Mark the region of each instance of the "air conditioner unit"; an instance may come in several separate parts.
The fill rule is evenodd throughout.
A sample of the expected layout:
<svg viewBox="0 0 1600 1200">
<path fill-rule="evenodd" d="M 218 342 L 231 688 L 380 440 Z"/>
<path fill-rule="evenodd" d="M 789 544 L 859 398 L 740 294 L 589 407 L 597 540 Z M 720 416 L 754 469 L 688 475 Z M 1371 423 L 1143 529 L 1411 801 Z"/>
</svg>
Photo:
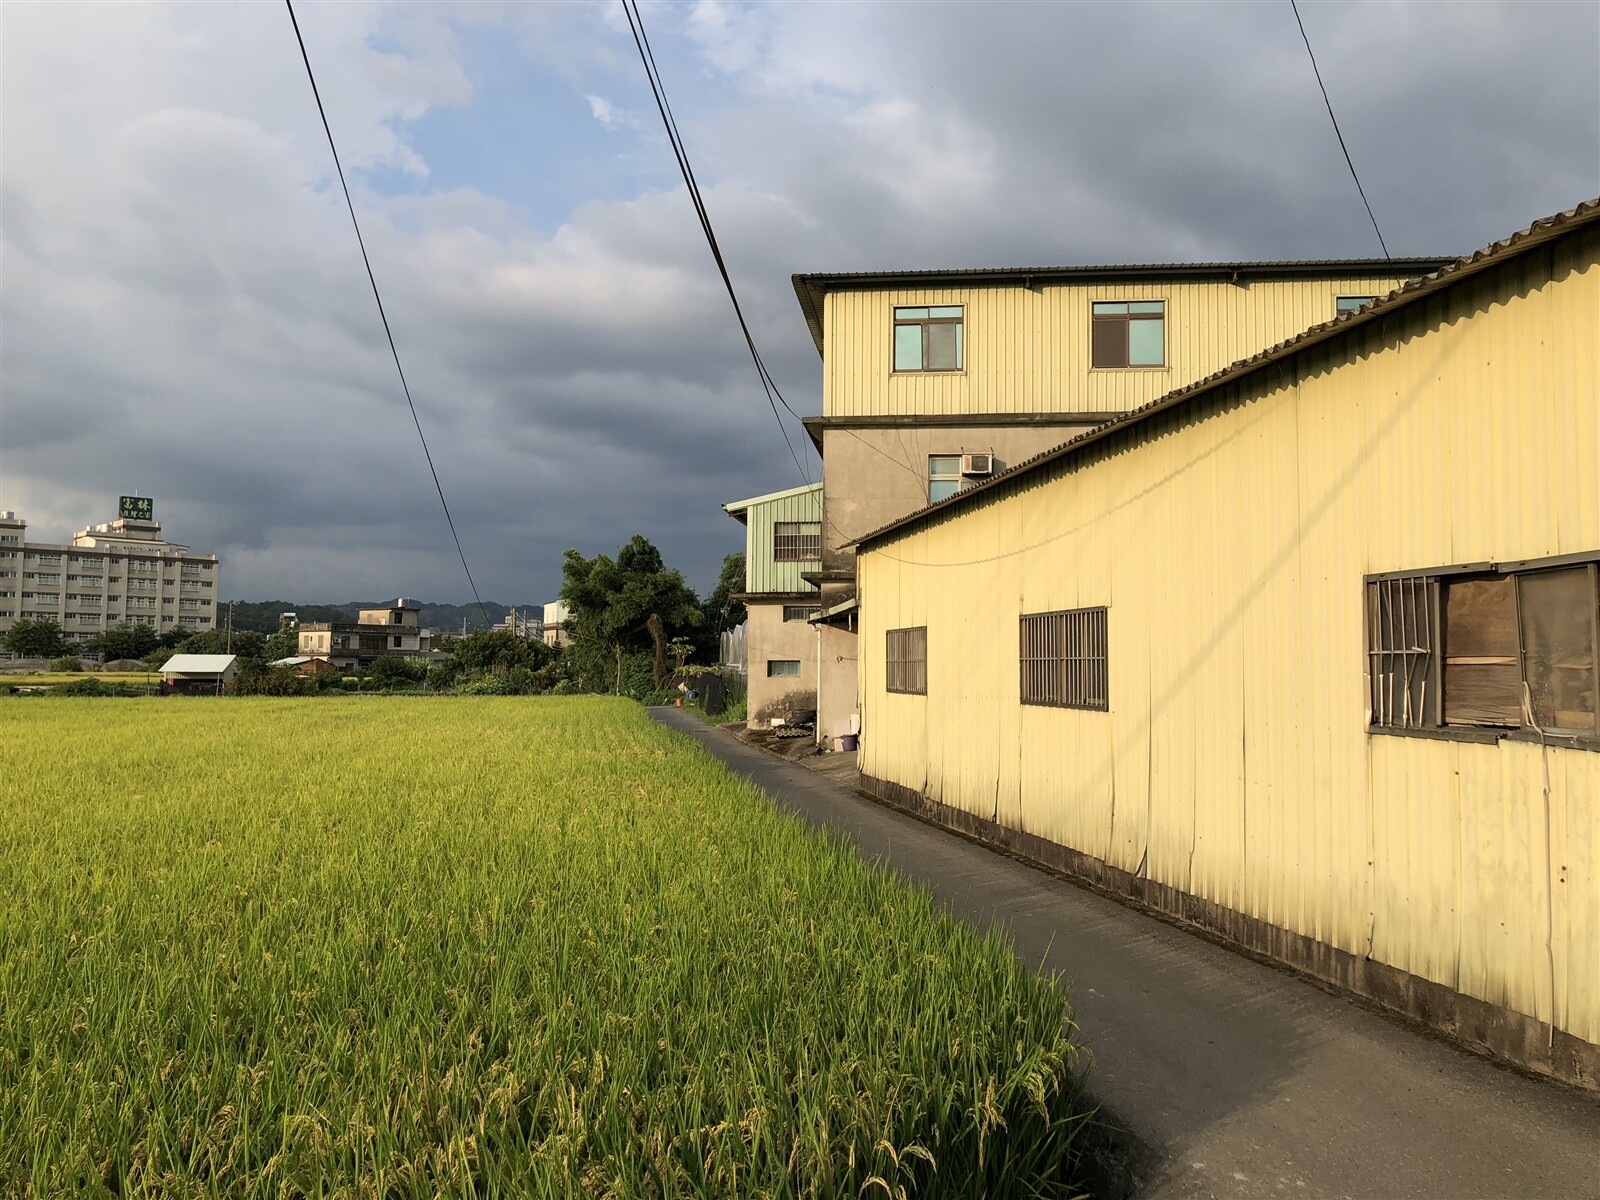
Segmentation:
<svg viewBox="0 0 1600 1200">
<path fill-rule="evenodd" d="M 985 477 L 993 475 L 995 471 L 993 455 L 988 453 L 975 453 L 962 455 L 961 474 L 968 477 Z"/>
</svg>

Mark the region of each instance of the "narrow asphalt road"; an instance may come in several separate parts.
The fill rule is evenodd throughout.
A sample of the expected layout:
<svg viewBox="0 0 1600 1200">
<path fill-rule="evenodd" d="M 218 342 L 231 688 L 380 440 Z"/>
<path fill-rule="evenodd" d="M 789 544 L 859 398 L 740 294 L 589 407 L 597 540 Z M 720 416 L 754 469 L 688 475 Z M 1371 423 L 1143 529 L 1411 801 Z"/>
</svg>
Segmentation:
<svg viewBox="0 0 1600 1200">
<path fill-rule="evenodd" d="M 654 719 L 686 733 L 790 812 L 851 837 L 862 853 L 927 886 L 950 911 L 978 925 L 995 923 L 1008 930 L 1021 960 L 1064 976 L 1081 1036 L 1094 1055 L 1089 1092 L 1111 1121 L 1127 1129 L 1133 1193 L 1140 1197 L 1299 1197 L 1600 1200 L 1600 1097 L 1501 1068 L 1377 1012 L 1128 907 L 874 803 L 831 779 L 757 750 L 677 709 L 653 709 Z"/>
</svg>

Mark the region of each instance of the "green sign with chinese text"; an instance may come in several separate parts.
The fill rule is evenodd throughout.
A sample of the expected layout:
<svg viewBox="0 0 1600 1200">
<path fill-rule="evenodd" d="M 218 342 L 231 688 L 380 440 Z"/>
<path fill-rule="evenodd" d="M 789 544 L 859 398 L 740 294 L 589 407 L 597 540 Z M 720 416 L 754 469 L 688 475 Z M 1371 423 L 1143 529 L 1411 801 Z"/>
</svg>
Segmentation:
<svg viewBox="0 0 1600 1200">
<path fill-rule="evenodd" d="M 141 520 L 147 521 L 153 519 L 153 501 L 151 497 L 120 496 L 119 516 L 124 519 Z"/>
</svg>

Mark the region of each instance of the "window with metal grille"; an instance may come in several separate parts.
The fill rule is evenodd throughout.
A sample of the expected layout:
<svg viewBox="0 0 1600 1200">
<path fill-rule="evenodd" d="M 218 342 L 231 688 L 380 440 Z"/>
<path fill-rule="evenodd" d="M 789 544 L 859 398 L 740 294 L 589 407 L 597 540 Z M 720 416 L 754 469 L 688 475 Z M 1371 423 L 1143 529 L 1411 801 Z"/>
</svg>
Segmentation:
<svg viewBox="0 0 1600 1200">
<path fill-rule="evenodd" d="M 821 522 L 776 522 L 774 529 L 774 561 L 821 561 Z"/>
<path fill-rule="evenodd" d="M 1091 354 L 1093 368 L 1161 367 L 1165 365 L 1164 301 L 1092 302 L 1092 325 Z"/>
<path fill-rule="evenodd" d="M 894 314 L 893 368 L 895 372 L 937 371 L 955 371 L 963 368 L 963 306 L 895 307 Z"/>
<path fill-rule="evenodd" d="M 1367 611 L 1371 724 L 1400 728 L 1418 728 L 1436 724 L 1440 691 L 1439 587 L 1436 580 L 1424 577 L 1374 579 L 1367 582 Z"/>
<path fill-rule="evenodd" d="M 781 618 L 785 622 L 804 622 L 817 615 L 820 610 L 817 606 L 795 605 L 784 605 Z"/>
<path fill-rule="evenodd" d="M 1020 694 L 1022 704 L 1108 711 L 1107 608 L 1094 608 L 1023 615 L 1020 619 Z"/>
<path fill-rule="evenodd" d="M 1482 570 L 1447 568 L 1406 575 L 1368 578 L 1366 606 L 1370 727 L 1375 731 L 1457 731 L 1457 735 L 1482 737 L 1518 731 L 1600 745 L 1600 557 L 1599 553 L 1499 566 Z"/>
<path fill-rule="evenodd" d="M 927 691 L 927 631 L 926 626 L 888 630 L 886 637 L 886 691 L 893 693 L 926 695 Z"/>
</svg>

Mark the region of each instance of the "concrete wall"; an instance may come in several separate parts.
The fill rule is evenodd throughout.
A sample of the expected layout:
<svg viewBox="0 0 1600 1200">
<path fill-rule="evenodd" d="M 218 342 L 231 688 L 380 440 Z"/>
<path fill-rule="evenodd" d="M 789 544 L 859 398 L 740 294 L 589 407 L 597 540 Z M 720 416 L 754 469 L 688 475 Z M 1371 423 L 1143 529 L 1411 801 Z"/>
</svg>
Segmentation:
<svg viewBox="0 0 1600 1200">
<path fill-rule="evenodd" d="M 1592 224 L 1207 395 L 864 549 L 860 562 L 862 771 L 883 790 L 1068 852 L 1217 925 L 1236 920 L 1269 953 L 1294 945 L 1312 970 L 1320 946 L 1334 961 L 1378 966 L 1514 1015 L 1530 1053 L 1561 1052 L 1592 1066 L 1600 1032 L 1600 751 L 1513 740 L 1481 742 L 1367 732 L 1366 575 L 1600 552 L 1600 234 Z M 1019 615 L 1107 605 L 1109 712 L 1019 704 Z M 887 694 L 883 678 L 886 630 L 926 625 L 928 695 Z"/>
<path fill-rule="evenodd" d="M 854 540 L 928 504 L 928 461 L 930 456 L 978 452 L 994 454 L 1001 469 L 1034 456 L 1096 426 L 1092 423 L 1069 423 L 968 426 L 933 422 L 890 428 L 826 428 L 822 436 L 825 467 L 823 570 L 855 571 Z M 824 604 L 838 602 L 831 594 L 824 597 Z"/>
<path fill-rule="evenodd" d="M 817 689 L 817 645 L 814 627 L 805 621 L 783 621 L 784 602 L 747 601 L 748 669 L 748 718 L 753 725 L 765 725 L 773 716 L 781 716 L 791 709 L 816 707 Z M 770 660 L 792 660 L 801 663 L 798 677 L 769 677 L 767 671 Z"/>
</svg>

